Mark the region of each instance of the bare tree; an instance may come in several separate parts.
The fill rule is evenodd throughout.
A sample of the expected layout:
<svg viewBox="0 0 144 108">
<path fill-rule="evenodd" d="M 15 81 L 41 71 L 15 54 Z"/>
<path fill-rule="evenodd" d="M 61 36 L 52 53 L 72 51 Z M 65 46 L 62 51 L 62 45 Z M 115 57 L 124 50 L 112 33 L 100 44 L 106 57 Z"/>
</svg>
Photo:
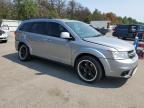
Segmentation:
<svg viewBox="0 0 144 108">
<path fill-rule="evenodd" d="M 75 12 L 77 4 L 75 1 L 76 0 L 71 0 L 68 2 L 67 13 L 68 14 L 70 15 L 70 19 L 71 17 L 73 20 Z"/>
<path fill-rule="evenodd" d="M 63 17 L 65 10 L 65 4 L 66 0 L 55 0 L 55 6 L 58 13 L 60 17 Z"/>
</svg>

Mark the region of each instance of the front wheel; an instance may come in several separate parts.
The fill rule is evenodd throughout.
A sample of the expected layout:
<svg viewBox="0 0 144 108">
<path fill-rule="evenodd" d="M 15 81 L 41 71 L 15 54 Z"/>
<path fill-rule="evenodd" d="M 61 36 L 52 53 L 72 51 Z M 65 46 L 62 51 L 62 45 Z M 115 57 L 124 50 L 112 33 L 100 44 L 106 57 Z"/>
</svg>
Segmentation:
<svg viewBox="0 0 144 108">
<path fill-rule="evenodd" d="M 30 59 L 30 55 L 29 48 L 24 44 L 20 46 L 18 52 L 19 59 L 22 61 L 26 61 Z"/>
<path fill-rule="evenodd" d="M 76 61 L 76 69 L 79 76 L 83 81 L 90 83 L 95 82 L 93 81 L 99 80 L 101 79 L 103 75 L 103 71 L 102 67 L 100 63 L 95 57 L 89 56 L 84 56 L 80 58 Z"/>
</svg>

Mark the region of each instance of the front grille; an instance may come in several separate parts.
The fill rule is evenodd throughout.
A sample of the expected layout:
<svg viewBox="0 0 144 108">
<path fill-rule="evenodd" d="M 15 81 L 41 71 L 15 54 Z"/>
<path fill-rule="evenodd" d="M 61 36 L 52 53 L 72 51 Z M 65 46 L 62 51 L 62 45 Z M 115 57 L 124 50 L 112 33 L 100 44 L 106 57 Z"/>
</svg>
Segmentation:
<svg viewBox="0 0 144 108">
<path fill-rule="evenodd" d="M 0 38 L 1 39 L 7 39 L 5 38 Z"/>
<path fill-rule="evenodd" d="M 135 50 L 130 50 L 132 51 L 128 51 L 128 55 L 130 59 L 131 57 L 131 59 L 135 57 L 136 55 Z"/>
</svg>

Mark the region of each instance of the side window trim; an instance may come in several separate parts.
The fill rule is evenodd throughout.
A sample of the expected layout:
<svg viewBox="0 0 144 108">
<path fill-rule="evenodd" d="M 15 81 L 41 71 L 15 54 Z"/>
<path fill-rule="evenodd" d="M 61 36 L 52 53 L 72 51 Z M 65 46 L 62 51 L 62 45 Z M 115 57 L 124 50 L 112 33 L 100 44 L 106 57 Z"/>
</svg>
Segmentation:
<svg viewBox="0 0 144 108">
<path fill-rule="evenodd" d="M 61 24 L 57 22 L 51 21 L 47 23 L 53 23 L 58 24 L 64 28 L 66 30 L 68 31 L 66 32 L 69 32 L 71 37 L 75 40 L 74 36 L 72 36 L 68 29 Z M 51 36 L 50 34 L 47 36 L 52 37 L 62 39 L 59 35 L 59 37 L 55 36 Z M 51 25 L 49 31 L 53 31 L 51 29 Z"/>
<path fill-rule="evenodd" d="M 40 35 L 48 36 L 48 31 L 49 31 L 48 26 L 46 21 L 38 21 L 38 22 L 33 22 L 32 26 L 30 31 L 30 33 L 33 33 L 33 34 L 39 34 Z M 39 27 L 40 26 L 40 28 L 42 28 L 41 31 L 37 30 L 36 29 L 38 29 L 38 28 L 35 28 L 36 31 L 32 31 L 33 28 L 32 28 L 34 26 L 34 24 L 38 24 L 39 23 L 40 25 L 37 25 L 37 27 Z M 39 32 L 36 32 L 36 31 L 39 31 Z M 42 25 L 43 23 L 44 25 Z M 42 27 L 44 27 L 43 29 Z M 41 27 L 41 26 L 43 26 Z M 41 24 L 40 23 L 41 23 Z"/>
<path fill-rule="evenodd" d="M 20 27 L 18 29 L 20 32 L 30 32 L 32 25 L 33 22 L 27 22 L 20 25 Z M 31 25 L 29 25 L 30 27 L 28 27 L 28 24 L 31 24 Z M 27 28 L 24 28 L 24 26 L 27 26 Z M 27 24 L 27 25 L 26 24 Z M 28 29 L 29 28 L 29 29 Z"/>
</svg>

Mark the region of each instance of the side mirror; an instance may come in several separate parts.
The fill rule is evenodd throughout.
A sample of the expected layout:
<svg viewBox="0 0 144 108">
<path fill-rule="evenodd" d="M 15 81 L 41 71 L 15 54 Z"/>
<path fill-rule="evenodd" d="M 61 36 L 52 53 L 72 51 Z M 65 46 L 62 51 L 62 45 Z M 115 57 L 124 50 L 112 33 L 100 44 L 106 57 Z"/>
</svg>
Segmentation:
<svg viewBox="0 0 144 108">
<path fill-rule="evenodd" d="M 60 35 L 61 38 L 66 39 L 72 39 L 72 36 L 71 38 L 70 33 L 66 32 L 62 32 Z"/>
</svg>

